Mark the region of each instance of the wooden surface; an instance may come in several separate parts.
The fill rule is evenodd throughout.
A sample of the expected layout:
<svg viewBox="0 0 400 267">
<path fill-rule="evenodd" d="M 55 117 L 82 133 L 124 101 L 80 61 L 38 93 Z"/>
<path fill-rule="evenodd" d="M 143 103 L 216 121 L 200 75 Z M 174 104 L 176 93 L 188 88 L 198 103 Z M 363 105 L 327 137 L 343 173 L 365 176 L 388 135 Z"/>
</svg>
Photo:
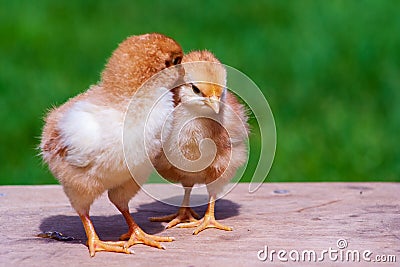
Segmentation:
<svg viewBox="0 0 400 267">
<path fill-rule="evenodd" d="M 209 266 L 292 265 L 301 266 L 310 265 L 310 262 L 297 263 L 289 260 L 285 264 L 276 259 L 263 262 L 258 259 L 257 252 L 267 246 L 269 250 L 303 251 L 312 250 L 319 252 L 330 248 L 337 249 L 337 239 L 345 239 L 348 243 L 347 250 L 372 251 L 372 258 L 376 255 L 395 255 L 398 267 L 400 260 L 400 183 L 266 183 L 254 194 L 248 194 L 248 184 L 239 184 L 226 196 L 216 203 L 216 216 L 222 223 L 234 227 L 234 232 L 227 232 L 211 229 L 201 232 L 197 237 L 191 234 L 193 230 L 176 228 L 163 231 L 163 224 L 148 222 L 147 217 L 168 214 L 176 211 L 176 207 L 166 205 L 156 201 L 141 192 L 130 202 L 131 212 L 138 224 L 148 233 L 174 236 L 176 241 L 165 244 L 167 250 L 159 250 L 142 245 L 133 246 L 133 255 L 98 252 L 94 258 L 90 258 L 85 243 L 85 235 L 80 220 L 71 207 L 60 186 L 0 186 L 0 231 L 1 235 L 0 266 L 56 266 L 60 265 L 77 266 Z M 96 229 L 103 240 L 116 240 L 127 228 L 123 218 L 104 195 L 92 207 L 91 213 Z M 391 266 L 396 264 L 380 263 L 330 261 L 327 255 L 323 263 L 328 266 Z M 39 232 L 58 231 L 66 235 L 75 237 L 74 241 L 65 242 L 35 237 Z M 199 207 L 194 209 L 203 215 L 205 207 Z M 146 185 L 157 187 L 162 191 L 163 185 Z"/>
</svg>

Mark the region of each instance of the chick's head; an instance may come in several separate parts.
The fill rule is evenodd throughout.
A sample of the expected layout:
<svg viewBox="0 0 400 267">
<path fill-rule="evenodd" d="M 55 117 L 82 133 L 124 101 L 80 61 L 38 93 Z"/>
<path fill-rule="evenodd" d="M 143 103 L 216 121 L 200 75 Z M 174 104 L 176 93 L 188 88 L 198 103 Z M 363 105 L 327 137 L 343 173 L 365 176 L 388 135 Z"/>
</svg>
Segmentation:
<svg viewBox="0 0 400 267">
<path fill-rule="evenodd" d="M 119 45 L 110 58 L 102 75 L 101 81 L 104 88 L 115 91 L 117 93 L 133 93 L 147 80 L 157 73 L 164 69 L 181 63 L 183 55 L 182 49 L 178 43 L 169 37 L 156 33 L 142 35 L 129 37 Z"/>
<path fill-rule="evenodd" d="M 184 55 L 182 61 L 185 72 L 184 80 L 185 84 L 181 86 L 179 91 L 181 102 L 196 109 L 201 113 L 203 112 L 207 113 L 212 112 L 218 114 L 220 110 L 220 102 L 224 101 L 226 81 L 226 71 L 224 67 L 212 53 L 207 51 L 195 51 L 188 54 Z"/>
</svg>

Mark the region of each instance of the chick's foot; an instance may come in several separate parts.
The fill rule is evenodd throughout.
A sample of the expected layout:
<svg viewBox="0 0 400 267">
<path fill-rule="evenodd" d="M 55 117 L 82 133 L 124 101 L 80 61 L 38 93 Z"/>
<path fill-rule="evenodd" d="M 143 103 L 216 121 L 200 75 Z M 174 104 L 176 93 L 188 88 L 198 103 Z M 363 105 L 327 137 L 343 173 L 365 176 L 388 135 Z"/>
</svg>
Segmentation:
<svg viewBox="0 0 400 267">
<path fill-rule="evenodd" d="M 129 254 L 133 253 L 128 248 L 125 241 L 119 241 L 115 242 L 109 241 L 102 241 L 97 238 L 92 238 L 87 241 L 87 243 L 89 250 L 90 256 L 94 256 L 96 252 L 103 251 L 112 252 L 116 252 Z"/>
<path fill-rule="evenodd" d="M 195 235 L 208 228 L 214 228 L 227 231 L 231 231 L 234 230 L 230 227 L 224 225 L 215 220 L 215 216 L 208 215 L 206 214 L 203 218 L 197 221 L 188 223 L 181 223 L 177 225 L 177 227 L 184 228 L 191 228 L 196 227 L 196 228 L 193 233 Z"/>
<path fill-rule="evenodd" d="M 136 244 L 143 244 L 161 249 L 166 249 L 160 242 L 171 242 L 175 240 L 173 237 L 166 237 L 146 234 L 135 222 L 131 216 L 128 210 L 120 210 L 125 219 L 129 227 L 129 229 L 127 233 L 120 236 L 120 240 L 129 240 L 125 243 L 124 247 L 128 248 Z"/>
<path fill-rule="evenodd" d="M 125 243 L 124 248 L 128 248 L 136 244 L 143 244 L 161 249 L 165 249 L 165 247 L 159 242 L 171 242 L 175 240 L 173 237 L 168 237 L 152 235 L 146 233 L 138 227 L 134 227 L 125 234 L 120 237 L 121 240 L 128 240 L 127 242 L 123 242 Z"/>
<path fill-rule="evenodd" d="M 170 222 L 166 225 L 165 229 L 171 228 L 177 225 L 177 224 L 189 222 L 197 222 L 197 219 L 199 219 L 199 215 L 192 209 L 189 207 L 180 207 L 177 213 L 159 217 L 153 217 L 149 218 L 150 221 L 155 222 Z"/>
<path fill-rule="evenodd" d="M 196 228 L 192 234 L 196 235 L 200 232 L 208 228 L 214 228 L 227 231 L 231 231 L 234 230 L 230 227 L 223 225 L 220 223 L 216 221 L 214 212 L 215 210 L 215 196 L 211 194 L 209 201 L 208 207 L 204 216 L 201 220 L 193 222 L 185 223 L 178 224 L 177 226 L 181 228 L 189 228 L 196 227 Z"/>
<path fill-rule="evenodd" d="M 91 257 L 95 256 L 95 253 L 100 251 L 115 252 L 130 254 L 131 254 L 131 252 L 126 245 L 126 242 L 116 241 L 118 242 L 105 241 L 101 241 L 98 236 L 95 230 L 92 222 L 88 214 L 83 214 L 85 215 L 80 215 L 86 234 L 87 238 L 87 245 L 89 249 L 89 252 Z"/>
</svg>

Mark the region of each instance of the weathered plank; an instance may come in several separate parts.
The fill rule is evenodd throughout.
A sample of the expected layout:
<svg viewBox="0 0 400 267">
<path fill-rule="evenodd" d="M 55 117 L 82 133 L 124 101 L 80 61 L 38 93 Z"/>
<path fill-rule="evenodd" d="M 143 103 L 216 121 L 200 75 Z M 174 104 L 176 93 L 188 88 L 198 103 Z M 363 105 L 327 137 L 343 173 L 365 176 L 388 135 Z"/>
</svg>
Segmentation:
<svg viewBox="0 0 400 267">
<path fill-rule="evenodd" d="M 142 245 L 133 246 L 135 254 L 131 255 L 98 252 L 94 258 L 90 258 L 85 243 L 85 235 L 80 220 L 71 207 L 60 186 L 0 186 L 0 228 L 1 236 L 0 265 L 35 266 L 51 266 L 64 264 L 72 266 L 129 266 L 139 265 L 144 266 L 224 266 L 273 265 L 282 263 L 275 253 L 272 263 L 270 258 L 263 262 L 258 259 L 257 253 L 268 245 L 268 250 L 286 250 L 295 259 L 297 250 L 300 254 L 307 250 L 315 250 L 319 259 L 323 250 L 338 250 L 339 260 L 331 261 L 326 253 L 323 262 L 331 266 L 340 265 L 373 266 L 377 263 L 367 263 L 361 258 L 360 262 L 341 262 L 340 253 L 350 250 L 358 250 L 361 254 L 365 250 L 370 250 L 373 254 L 368 256 L 373 260 L 378 255 L 395 255 L 398 264 L 400 260 L 400 183 L 266 183 L 256 193 L 248 194 L 248 184 L 239 184 L 226 196 L 216 204 L 216 216 L 222 223 L 234 227 L 234 232 L 225 232 L 213 229 L 207 230 L 196 236 L 191 235 L 192 229 L 175 229 L 163 230 L 163 224 L 148 222 L 147 217 L 171 213 L 176 211 L 176 207 L 166 205 L 154 200 L 141 191 L 130 203 L 132 214 L 140 226 L 148 233 L 174 236 L 177 241 L 165 244 L 167 250 L 159 250 Z M 105 240 L 116 240 L 127 228 L 122 217 L 104 195 L 93 204 L 91 212 L 95 226 L 101 238 Z M 58 231 L 75 238 L 75 241 L 65 242 L 35 237 L 38 233 L 46 231 Z M 338 239 L 346 239 L 347 248 L 340 250 L 337 246 Z M 287 264 L 297 265 L 286 253 Z M 194 209 L 203 215 L 205 207 L 199 207 Z M 146 185 L 156 187 L 163 191 L 163 185 Z M 306 260 L 302 266 L 311 264 Z M 387 263 L 382 266 L 396 265 Z"/>
</svg>

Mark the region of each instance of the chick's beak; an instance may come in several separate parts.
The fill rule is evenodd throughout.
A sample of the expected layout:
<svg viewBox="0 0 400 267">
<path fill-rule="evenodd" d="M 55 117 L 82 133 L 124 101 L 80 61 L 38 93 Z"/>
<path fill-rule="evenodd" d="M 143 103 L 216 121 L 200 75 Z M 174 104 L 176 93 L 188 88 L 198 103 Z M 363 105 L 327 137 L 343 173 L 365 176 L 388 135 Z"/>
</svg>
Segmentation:
<svg viewBox="0 0 400 267">
<path fill-rule="evenodd" d="M 218 114 L 220 110 L 220 98 L 215 96 L 210 96 L 212 97 L 207 98 L 205 102 L 208 106 L 212 108 L 216 114 Z"/>
</svg>

